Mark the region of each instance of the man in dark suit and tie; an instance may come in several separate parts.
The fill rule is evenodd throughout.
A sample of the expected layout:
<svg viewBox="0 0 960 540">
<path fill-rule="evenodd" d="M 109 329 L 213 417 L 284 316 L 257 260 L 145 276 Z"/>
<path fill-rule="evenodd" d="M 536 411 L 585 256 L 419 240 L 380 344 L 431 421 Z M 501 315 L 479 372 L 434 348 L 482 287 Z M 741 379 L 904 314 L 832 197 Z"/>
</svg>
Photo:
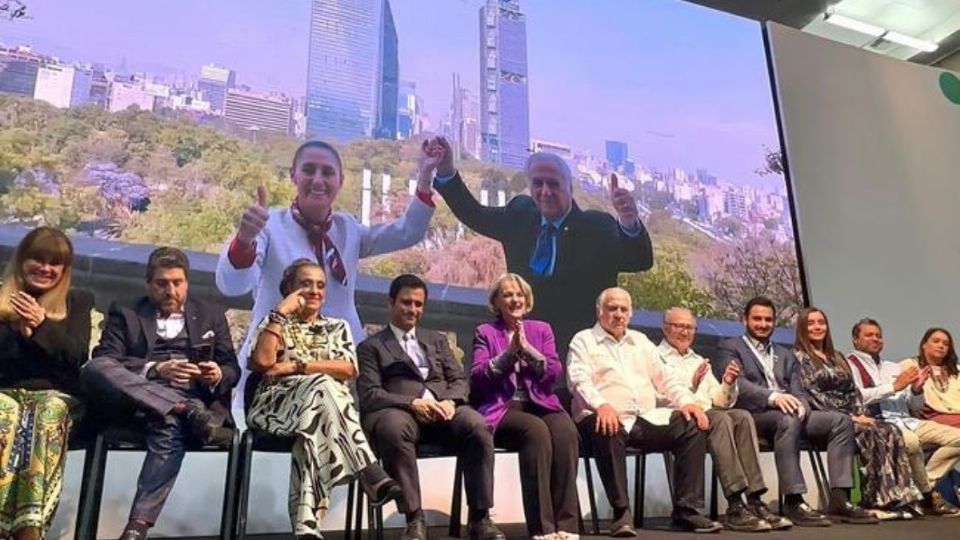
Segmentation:
<svg viewBox="0 0 960 540">
<path fill-rule="evenodd" d="M 474 540 L 503 540 L 504 536 L 488 517 L 493 504 L 494 446 L 493 437 L 481 415 L 466 404 L 467 382 L 462 368 L 453 356 L 445 336 L 435 331 L 417 326 L 427 299 L 427 285 L 420 277 L 407 274 L 394 279 L 389 289 L 391 321 L 385 329 L 362 342 L 357 349 L 359 368 L 357 387 L 363 426 L 389 475 L 400 484 L 404 492 L 404 502 L 399 509 L 406 514 L 407 526 L 402 536 L 403 540 L 426 540 L 427 532 L 421 501 L 416 451 L 417 442 L 423 441 L 455 448 L 463 461 L 469 514 L 469 539 Z"/>
<path fill-rule="evenodd" d="M 713 365 L 714 374 L 722 374 L 731 360 L 740 365 L 739 396 L 735 406 L 752 412 L 759 437 L 773 442 L 776 466 L 779 475 L 780 493 L 784 495 L 784 515 L 797 526 L 827 526 L 831 524 L 826 516 L 812 509 L 803 499 L 806 487 L 800 465 L 800 442 L 802 436 L 816 443 L 827 442 L 830 496 L 827 512 L 837 520 L 857 524 L 876 523 L 876 519 L 849 502 L 849 492 L 853 484 L 853 459 L 856 449 L 851 416 L 838 412 L 812 410 L 805 390 L 801 385 L 798 361 L 791 351 L 771 341 L 776 316 L 775 307 L 770 299 L 761 296 L 750 299 L 743 312 L 746 335 L 725 340 L 718 345 L 719 361 Z"/>
<path fill-rule="evenodd" d="M 435 187 L 454 214 L 463 224 L 480 234 L 501 242 L 504 251 L 507 270 L 522 276 L 532 287 L 537 302 L 529 317 L 550 322 L 554 329 L 560 358 L 565 358 L 567 348 L 574 334 L 594 325 L 595 300 L 604 289 L 617 286 L 618 273 L 645 271 L 653 265 L 653 251 L 650 238 L 639 217 L 636 202 L 629 191 L 618 186 L 616 174 L 611 176 L 610 197 L 617 216 L 594 210 L 581 210 L 573 199 L 573 176 L 567 163 L 560 156 L 545 152 L 534 153 L 528 158 L 525 168 L 530 195 L 519 195 L 511 199 L 505 207 L 484 207 L 469 192 L 454 165 L 451 150 L 446 139 L 439 138 L 430 143 L 444 146 L 445 156 L 436 170 Z"/>
<path fill-rule="evenodd" d="M 240 372 L 224 311 L 187 298 L 189 262 L 185 254 L 176 248 L 160 247 L 150 254 L 147 266 L 147 295 L 130 306 L 112 304 L 99 345 L 81 371 L 81 379 L 94 405 L 112 413 L 110 420 L 140 420 L 145 430 L 147 451 L 128 522 L 120 540 L 143 540 L 156 521 L 175 482 L 186 448 L 200 443 L 221 444 L 230 439 L 232 422 L 229 413 L 231 391 L 238 381 Z"/>
</svg>

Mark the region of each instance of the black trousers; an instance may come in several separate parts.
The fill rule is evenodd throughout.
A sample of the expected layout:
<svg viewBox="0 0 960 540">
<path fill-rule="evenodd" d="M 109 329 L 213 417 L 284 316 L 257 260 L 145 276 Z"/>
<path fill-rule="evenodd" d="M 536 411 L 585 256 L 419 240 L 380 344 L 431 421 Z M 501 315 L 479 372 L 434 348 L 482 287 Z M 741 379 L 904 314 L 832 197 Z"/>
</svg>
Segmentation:
<svg viewBox="0 0 960 540">
<path fill-rule="evenodd" d="M 674 510 L 683 509 L 697 510 L 704 505 L 704 465 L 707 448 L 707 434 L 699 430 L 694 420 L 686 421 L 679 412 L 673 412 L 668 425 L 655 425 L 638 417 L 629 434 L 622 429 L 614 436 L 602 435 L 596 431 L 596 414 L 592 414 L 579 422 L 578 426 L 583 437 L 590 440 L 592 452 L 608 499 L 617 514 L 629 512 L 628 482 L 626 467 L 626 451 L 628 446 L 646 451 L 660 452 L 669 451 L 675 456 L 673 475 L 674 482 L 673 501 Z"/>
<path fill-rule="evenodd" d="M 469 406 L 462 405 L 457 407 L 454 417 L 450 421 L 420 424 L 410 412 L 397 408 L 382 409 L 364 416 L 362 423 L 365 431 L 376 452 L 381 458 L 387 473 L 401 485 L 406 501 L 398 510 L 405 513 L 421 510 L 421 494 L 416 449 L 418 442 L 427 442 L 441 445 L 456 451 L 463 463 L 467 503 L 471 510 L 482 511 L 493 508 L 494 448 L 493 436 L 481 415 Z"/>
<path fill-rule="evenodd" d="M 567 413 L 551 411 L 530 402 L 512 402 L 494 433 L 494 442 L 501 448 L 518 452 L 521 486 L 525 517 L 529 535 L 545 535 L 560 531 L 575 533 L 578 529 L 577 469 L 579 454 L 579 438 L 576 427 Z"/>
</svg>

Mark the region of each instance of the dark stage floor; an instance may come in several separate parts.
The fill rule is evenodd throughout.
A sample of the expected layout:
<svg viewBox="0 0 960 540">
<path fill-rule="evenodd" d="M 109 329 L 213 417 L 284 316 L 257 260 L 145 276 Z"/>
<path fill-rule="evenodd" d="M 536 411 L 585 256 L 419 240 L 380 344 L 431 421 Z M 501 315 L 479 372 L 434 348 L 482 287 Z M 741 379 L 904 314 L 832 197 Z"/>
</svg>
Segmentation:
<svg viewBox="0 0 960 540">
<path fill-rule="evenodd" d="M 787 531 L 749 534 L 724 531 L 716 534 L 700 535 L 669 530 L 669 519 L 651 519 L 646 521 L 646 528 L 640 531 L 639 538 L 667 538 L 679 540 L 691 540 L 697 538 L 715 538 L 721 540 L 900 540 L 907 539 L 911 540 L 932 539 L 948 540 L 957 538 L 960 533 L 960 518 L 941 519 L 937 518 L 928 518 L 923 520 L 911 521 L 885 522 L 872 526 L 836 525 L 826 528 L 794 528 Z M 518 523 L 501 526 L 509 540 L 519 540 L 527 537 L 524 527 Z M 247 535 L 247 540 L 288 540 L 293 536 L 279 534 L 261 535 Z M 430 540 L 448 540 L 446 527 L 431 527 L 430 532 Z M 397 540 L 400 536 L 402 529 L 386 529 L 385 540 Z M 325 534 L 326 540 L 343 540 L 343 534 L 339 531 L 332 531 Z M 605 535 L 599 536 L 581 536 L 582 540 L 607 539 Z"/>
</svg>

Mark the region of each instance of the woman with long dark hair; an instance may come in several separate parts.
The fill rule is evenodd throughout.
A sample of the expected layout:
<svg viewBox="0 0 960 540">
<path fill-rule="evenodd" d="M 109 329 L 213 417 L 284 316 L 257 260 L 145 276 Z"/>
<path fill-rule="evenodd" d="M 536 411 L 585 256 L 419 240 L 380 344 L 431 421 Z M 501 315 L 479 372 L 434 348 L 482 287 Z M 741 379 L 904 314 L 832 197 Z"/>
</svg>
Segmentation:
<svg viewBox="0 0 960 540">
<path fill-rule="evenodd" d="M 925 381 L 923 385 L 924 406 L 920 415 L 926 419 L 954 427 L 960 428 L 960 370 L 958 370 L 958 358 L 950 332 L 943 328 L 936 327 L 927 329 L 920 342 L 917 361 L 921 371 L 921 378 Z"/>
<path fill-rule="evenodd" d="M 71 242 L 60 230 L 40 226 L 28 233 L 19 243 L 2 279 L 0 290 L 0 538 L 30 540 L 43 538 L 49 527 L 60 498 L 69 432 L 80 411 L 79 392 L 79 368 L 88 359 L 93 295 L 71 288 L 71 268 L 74 254 Z"/>
<path fill-rule="evenodd" d="M 862 399 L 853 379 L 850 367 L 843 355 L 835 350 L 825 312 L 811 306 L 800 311 L 796 325 L 795 354 L 800 364 L 801 383 L 809 395 L 811 406 L 818 410 L 837 411 L 849 414 L 854 422 L 855 438 L 862 464 L 863 480 L 863 507 L 880 510 L 894 510 L 921 499 L 921 493 L 914 483 L 909 465 L 907 449 L 899 430 L 894 425 L 880 422 L 866 415 Z"/>
</svg>

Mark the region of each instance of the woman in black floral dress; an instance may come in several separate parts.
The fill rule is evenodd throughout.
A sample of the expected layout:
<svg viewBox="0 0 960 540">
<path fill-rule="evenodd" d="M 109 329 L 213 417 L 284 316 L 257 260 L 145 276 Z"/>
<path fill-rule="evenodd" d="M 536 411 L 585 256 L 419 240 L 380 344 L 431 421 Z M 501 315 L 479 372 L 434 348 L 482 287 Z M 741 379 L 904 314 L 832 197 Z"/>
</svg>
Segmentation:
<svg viewBox="0 0 960 540">
<path fill-rule="evenodd" d="M 811 407 L 820 410 L 844 412 L 850 414 L 853 420 L 863 476 L 862 489 L 863 507 L 875 509 L 895 509 L 921 499 L 921 493 L 913 482 L 905 444 L 899 431 L 894 425 L 880 422 L 866 415 L 861 396 L 853 380 L 850 367 L 844 357 L 834 349 L 826 316 L 820 309 L 806 308 L 800 312 L 796 326 L 795 354 L 800 364 L 801 381 L 809 396 Z"/>
</svg>

